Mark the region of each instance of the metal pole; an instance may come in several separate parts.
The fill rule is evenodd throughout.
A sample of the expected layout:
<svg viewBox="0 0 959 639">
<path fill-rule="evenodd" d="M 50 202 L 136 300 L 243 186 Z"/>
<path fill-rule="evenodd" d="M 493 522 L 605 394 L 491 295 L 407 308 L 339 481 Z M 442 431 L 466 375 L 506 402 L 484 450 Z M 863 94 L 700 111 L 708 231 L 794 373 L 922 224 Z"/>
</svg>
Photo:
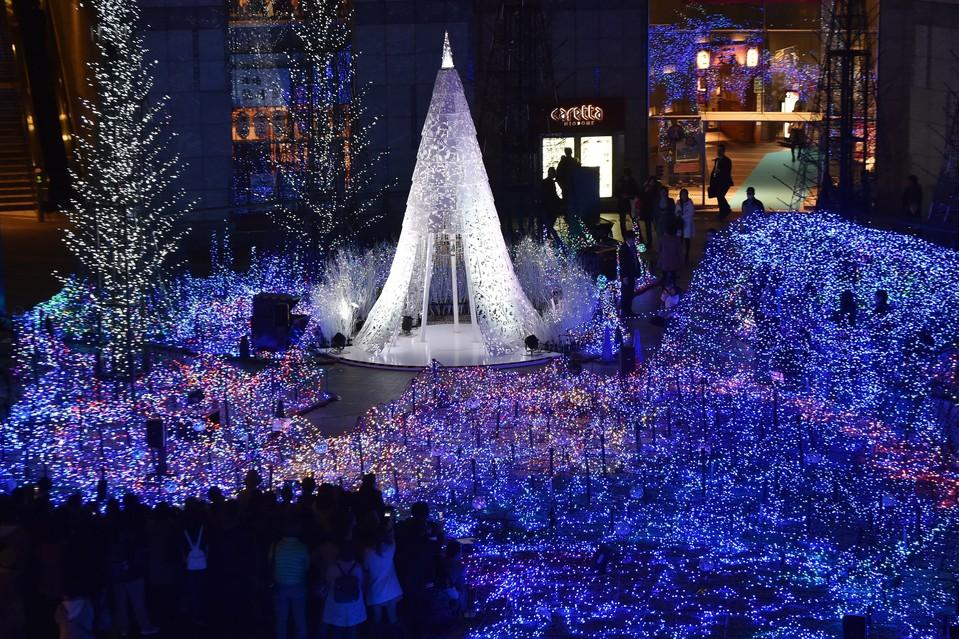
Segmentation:
<svg viewBox="0 0 959 639">
<path fill-rule="evenodd" d="M 467 289 L 468 299 L 471 317 L 471 323 L 473 327 L 473 342 L 479 341 L 480 335 L 474 300 L 469 264 L 469 256 L 467 244 L 463 242 L 464 261 L 464 265 L 466 276 Z"/>
<path fill-rule="evenodd" d="M 426 257 L 425 262 L 424 285 L 422 303 L 420 337 L 420 342 L 425 342 L 426 338 L 427 320 L 431 278 L 433 267 L 433 255 L 434 233 L 428 233 L 426 240 Z"/>
<path fill-rule="evenodd" d="M 452 291 L 452 308 L 454 329 L 454 333 L 459 333 L 459 308 L 457 266 L 457 261 L 456 248 L 458 235 L 453 233 L 450 237 L 450 259 L 451 269 Z"/>
</svg>

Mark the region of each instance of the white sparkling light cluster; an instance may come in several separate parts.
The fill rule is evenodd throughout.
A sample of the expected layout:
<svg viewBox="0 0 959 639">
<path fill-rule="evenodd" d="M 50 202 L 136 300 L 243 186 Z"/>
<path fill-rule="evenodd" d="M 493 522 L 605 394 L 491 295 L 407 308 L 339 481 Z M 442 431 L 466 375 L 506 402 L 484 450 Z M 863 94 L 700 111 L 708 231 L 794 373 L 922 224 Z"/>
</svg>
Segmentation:
<svg viewBox="0 0 959 639">
<path fill-rule="evenodd" d="M 147 61 L 140 28 L 140 13 L 137 3 L 124 0 L 98 0 L 93 3 L 97 27 L 94 40 L 99 60 L 90 64 L 90 83 L 97 88 L 98 102 L 84 101 L 87 112 L 82 119 L 82 133 L 76 140 L 77 161 L 82 170 L 71 175 L 76 195 L 66 213 L 72 227 L 66 231 L 66 244 L 79 260 L 84 274 L 95 284 L 90 302 L 98 316 L 97 340 L 102 344 L 105 364 L 116 376 L 127 377 L 136 369 L 136 356 L 142 350 L 149 312 L 148 297 L 163 277 L 165 263 L 187 230 L 177 225 L 177 219 L 186 209 L 182 191 L 174 186 L 184 167 L 177 155 L 168 151 L 168 119 L 164 112 L 167 97 L 151 98 L 153 62 Z"/>
<path fill-rule="evenodd" d="M 359 232 L 374 225 L 381 217 L 375 207 L 377 190 L 373 185 L 375 175 L 386 153 L 371 151 L 371 134 L 377 118 L 367 116 L 363 107 L 364 91 L 355 86 L 354 52 L 350 48 L 351 13 L 342 13 L 342 3 L 323 0 L 302 0 L 300 4 L 301 18 L 293 23 L 294 34 L 302 45 L 302 54 L 289 54 L 291 78 L 295 86 L 304 88 L 303 96 L 291 91 L 289 107 L 296 131 L 303 133 L 294 137 L 294 160 L 281 162 L 277 167 L 295 194 L 296 202 L 281 209 L 276 216 L 297 248 L 306 250 L 308 256 L 315 257 L 346 244 Z"/>
</svg>

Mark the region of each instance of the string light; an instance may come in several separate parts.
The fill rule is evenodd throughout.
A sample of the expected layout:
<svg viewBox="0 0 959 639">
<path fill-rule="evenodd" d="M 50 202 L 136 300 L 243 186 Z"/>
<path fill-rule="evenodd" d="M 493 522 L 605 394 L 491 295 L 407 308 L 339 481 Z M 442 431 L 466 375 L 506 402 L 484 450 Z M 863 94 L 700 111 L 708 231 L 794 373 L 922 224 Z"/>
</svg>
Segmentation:
<svg viewBox="0 0 959 639">
<path fill-rule="evenodd" d="M 277 165 L 296 200 L 295 204 L 281 208 L 275 218 L 287 232 L 297 250 L 305 250 L 311 268 L 315 267 L 320 255 L 348 244 L 362 231 L 375 225 L 383 217 L 376 207 L 379 188 L 375 186 L 376 174 L 386 156 L 385 152 L 374 151 L 371 137 L 378 118 L 367 115 L 364 106 L 366 89 L 355 86 L 355 55 L 349 42 L 352 16 L 352 9 L 344 13 L 341 4 L 324 0 L 302 0 L 299 5 L 300 17 L 292 22 L 293 33 L 302 45 L 302 53 L 289 53 L 291 80 L 295 87 L 289 94 L 289 112 L 296 130 L 302 133 L 293 137 L 293 160 Z"/>
<path fill-rule="evenodd" d="M 126 379 L 135 373 L 145 341 L 145 332 L 150 319 L 148 298 L 164 278 L 166 260 L 176 251 L 187 230 L 178 221 L 189 208 L 181 188 L 174 186 L 184 169 L 178 157 L 168 149 L 168 118 L 164 111 L 168 98 L 152 99 L 154 61 L 147 60 L 140 28 L 139 5 L 121 0 L 99 0 L 93 3 L 97 26 L 93 40 L 100 58 L 90 64 L 90 83 L 97 87 L 98 101 L 82 101 L 89 114 L 81 118 L 82 134 L 77 137 L 76 152 L 81 171 L 70 172 L 76 195 L 65 212 L 72 225 L 65 232 L 65 243 L 78 259 L 85 274 L 96 284 L 87 300 L 96 316 L 96 343 L 102 350 L 105 371 Z"/>
<path fill-rule="evenodd" d="M 835 635 L 842 613 L 861 613 L 902 636 L 928 637 L 953 618 L 954 586 L 936 577 L 955 540 L 959 475 L 936 413 L 942 401 L 955 401 L 958 292 L 936 284 L 959 279 L 959 255 L 908 236 L 855 226 L 827 213 L 746 216 L 712 240 L 652 362 L 626 378 L 572 370 L 562 361 L 531 371 L 433 368 L 422 372 L 399 399 L 370 409 L 351 433 L 325 438 L 310 420 L 294 414 L 285 433 L 271 429 L 277 398 L 294 413 L 326 400 L 322 369 L 298 347 L 251 373 L 216 355 L 163 358 L 137 381 L 136 405 L 90 374 L 93 358 L 63 341 L 58 314 L 80 310 L 75 286 L 20 319 L 19 368 L 31 380 L 0 431 L 0 469 L 18 482 L 49 473 L 62 496 L 73 489 L 91 495 L 101 474 L 110 480 L 113 491 L 137 490 L 148 503 L 202 494 L 210 484 L 236 490 L 246 469 L 257 468 L 272 486 L 307 475 L 352 487 L 363 472 L 375 472 L 388 500 L 402 506 L 423 498 L 441 511 L 448 534 L 476 539 L 466 567 L 485 621 L 469 631 L 472 637 L 539 637 L 551 634 L 698 637 L 715 635 L 816 639 Z M 171 429 L 168 476 L 155 478 L 152 454 L 142 441 L 141 415 L 160 415 Z M 553 261 L 527 245 L 516 250 L 519 275 Z M 890 305 L 876 307 L 876 290 L 886 291 Z M 597 292 L 601 310 L 616 303 Z M 609 569 L 595 556 L 601 542 Z M 204 390 L 203 399 L 189 400 L 194 389 Z M 43 317 L 56 317 L 51 333 Z M 546 292 L 527 289 L 534 301 Z"/>
</svg>

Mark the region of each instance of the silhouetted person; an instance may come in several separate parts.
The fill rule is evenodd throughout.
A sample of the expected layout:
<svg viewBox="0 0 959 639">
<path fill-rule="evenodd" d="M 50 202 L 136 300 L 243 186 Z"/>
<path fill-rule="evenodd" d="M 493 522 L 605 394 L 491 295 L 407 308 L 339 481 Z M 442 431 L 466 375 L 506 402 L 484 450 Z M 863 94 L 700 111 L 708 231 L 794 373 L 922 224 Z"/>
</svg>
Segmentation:
<svg viewBox="0 0 959 639">
<path fill-rule="evenodd" d="M 873 311 L 874 316 L 878 317 L 882 317 L 888 314 L 891 309 L 888 299 L 888 291 L 880 289 L 876 291 L 874 296 L 875 300 L 875 305 Z"/>
<path fill-rule="evenodd" d="M 667 227 L 674 223 L 676 216 L 676 207 L 675 202 L 669 195 L 668 187 L 660 184 L 658 196 L 654 202 L 654 208 L 655 226 L 658 238 L 661 238 L 665 232 Z"/>
<path fill-rule="evenodd" d="M 640 216 L 644 223 L 645 233 L 645 241 L 651 249 L 653 240 L 653 225 L 656 220 L 656 202 L 659 196 L 660 186 L 658 179 L 654 175 L 647 178 L 640 194 Z"/>
<path fill-rule="evenodd" d="M 539 227 L 536 239 L 542 239 L 544 233 L 553 238 L 558 244 L 562 244 L 561 239 L 555 229 L 555 223 L 558 218 L 561 206 L 561 201 L 556 190 L 556 170 L 553 166 L 548 168 L 547 175 L 541 182 L 539 198 Z"/>
<path fill-rule="evenodd" d="M 855 327 L 857 319 L 858 309 L 855 297 L 852 291 L 847 290 L 841 293 L 840 299 L 839 308 L 836 314 L 836 322 L 841 325 L 847 325 L 851 327 Z"/>
<path fill-rule="evenodd" d="M 618 249 L 619 267 L 621 286 L 621 310 L 624 317 L 633 316 L 632 305 L 636 281 L 639 271 L 638 255 L 636 249 L 636 243 L 635 232 L 627 231 L 624 235 L 624 241 Z"/>
<path fill-rule="evenodd" d="M 617 184 L 616 191 L 618 199 L 618 210 L 621 235 L 625 238 L 627 229 L 626 222 L 626 217 L 630 214 L 632 200 L 639 194 L 639 188 L 630 168 L 625 168 L 623 174 Z M 631 222 L 635 223 L 635 219 Z"/>
<path fill-rule="evenodd" d="M 676 273 L 683 264 L 682 254 L 681 221 L 674 216 L 667 224 L 660 239 L 661 243 L 657 256 L 657 264 L 662 272 L 662 282 L 676 284 Z"/>
<path fill-rule="evenodd" d="M 679 199 L 676 205 L 677 213 L 682 222 L 682 236 L 685 249 L 685 258 L 688 263 L 689 260 L 691 241 L 695 235 L 695 226 L 694 222 L 695 212 L 695 207 L 689 196 L 688 190 L 684 188 L 680 190 Z"/>
<path fill-rule="evenodd" d="M 575 170 L 579 167 L 579 163 L 573 156 L 572 148 L 568 147 L 564 149 L 564 155 L 557 164 L 556 173 L 556 179 L 562 191 L 562 198 L 568 203 L 572 194 Z"/>
<path fill-rule="evenodd" d="M 789 144 L 791 155 L 791 162 L 795 162 L 797 158 L 801 158 L 802 149 L 805 145 L 805 129 L 800 123 L 794 123 L 790 126 L 789 133 Z"/>
<path fill-rule="evenodd" d="M 435 525 L 429 518 L 429 506 L 424 502 L 416 502 L 411 507 L 411 517 L 396 525 L 396 549 L 395 564 L 404 595 L 400 605 L 401 619 L 406 625 L 410 639 L 422 637 L 429 624 L 429 608 L 431 591 L 435 588 L 437 575 L 436 567 L 440 556 L 439 536 Z"/>
<path fill-rule="evenodd" d="M 726 155 L 726 147 L 724 143 L 717 146 L 717 156 L 710 176 L 709 187 L 709 194 L 717 200 L 719 208 L 719 219 L 722 220 L 728 217 L 731 213 L 731 208 L 726 198 L 726 194 L 733 185 L 732 172 L 732 162 Z"/>
<path fill-rule="evenodd" d="M 909 175 L 907 179 L 907 184 L 902 195 L 902 209 L 905 216 L 911 219 L 920 219 L 921 215 L 922 207 L 923 194 L 916 175 Z"/>
<path fill-rule="evenodd" d="M 301 540 L 300 525 L 293 519 L 285 524 L 283 536 L 272 546 L 269 558 L 274 590 L 275 630 L 277 639 L 287 639 L 287 625 L 291 616 L 293 621 L 295 639 L 305 639 L 307 635 L 306 618 L 306 575 L 311 562 L 308 550 Z"/>
<path fill-rule="evenodd" d="M 744 216 L 753 213 L 765 213 L 765 208 L 763 203 L 755 197 L 755 189 L 752 187 L 748 187 L 746 192 L 748 197 L 743 202 L 741 206 L 741 212 Z"/>
</svg>

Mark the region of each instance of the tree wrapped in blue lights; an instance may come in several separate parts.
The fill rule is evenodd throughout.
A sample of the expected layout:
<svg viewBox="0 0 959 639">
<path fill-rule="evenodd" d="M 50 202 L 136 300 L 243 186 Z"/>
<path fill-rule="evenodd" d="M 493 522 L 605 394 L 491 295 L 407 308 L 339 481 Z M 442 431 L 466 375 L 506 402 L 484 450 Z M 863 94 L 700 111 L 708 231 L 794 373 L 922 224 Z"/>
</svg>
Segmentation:
<svg viewBox="0 0 959 639">
<path fill-rule="evenodd" d="M 710 42 L 714 31 L 720 29 L 733 29 L 739 26 L 731 20 L 721 14 L 707 14 L 700 6 L 695 13 L 684 17 L 682 21 L 676 24 L 651 26 L 649 36 L 649 88 L 652 92 L 662 85 L 666 93 L 665 105 L 668 111 L 674 102 L 685 101 L 695 112 L 699 99 L 698 85 L 700 74 L 696 66 L 697 53 L 701 50 L 711 51 Z"/>
<path fill-rule="evenodd" d="M 176 182 L 184 169 L 180 159 L 169 150 L 168 119 L 164 112 L 167 98 L 153 99 L 150 93 L 153 86 L 152 69 L 155 63 L 147 60 L 140 28 L 140 11 L 137 3 L 123 0 L 96 0 L 93 4 L 97 26 L 93 37 L 98 57 L 90 66 L 90 83 L 96 88 L 98 100 L 83 103 L 88 112 L 82 119 L 83 130 L 77 141 L 77 158 L 82 170 L 72 174 L 76 195 L 66 213 L 72 225 L 66 232 L 66 245 L 75 254 L 92 286 L 91 304 L 96 313 L 95 338 L 103 356 L 102 366 L 116 377 L 129 378 L 137 371 L 151 311 L 149 297 L 164 277 L 167 260 L 175 252 L 187 230 L 177 223 L 188 207 Z"/>
<path fill-rule="evenodd" d="M 236 489 L 245 470 L 253 466 L 275 483 L 312 474 L 320 481 L 355 483 L 363 472 L 375 472 L 389 501 L 403 505 L 423 498 L 443 512 L 448 535 L 475 539 L 467 570 L 484 621 L 469 630 L 474 637 L 615 636 L 743 636 L 814 639 L 837 636 L 842 612 L 869 614 L 879 635 L 927 637 L 954 619 L 954 587 L 947 579 L 956 537 L 959 478 L 937 409 L 955 400 L 958 293 L 941 284 L 959 278 L 959 255 L 913 238 L 850 224 L 831 215 L 791 213 L 745 218 L 710 242 L 702 265 L 668 325 L 664 345 L 651 364 L 626 378 L 576 370 L 563 361 L 535 370 L 433 369 L 422 372 L 398 400 L 371 409 L 353 431 L 324 440 L 309 422 L 294 416 L 286 431 L 272 431 L 271 399 L 279 391 L 287 406 L 307 406 L 319 375 L 302 353 L 292 353 L 270 369 L 250 373 L 212 356 L 163 365 L 142 382 L 142 402 L 168 419 L 189 425 L 174 439 L 176 472 L 157 483 L 146 481 L 150 451 L 131 443 L 122 426 L 128 414 L 97 397 L 97 380 L 83 376 L 90 356 L 71 352 L 33 315 L 20 362 L 43 372 L 43 386 L 33 389 L 2 426 L 0 465 L 17 478 L 36 477 L 44 467 L 62 488 L 91 491 L 102 463 L 120 487 L 144 491 L 148 501 L 197 495 L 210 483 Z M 198 407 L 182 402 L 184 388 L 208 389 Z M 221 402 L 229 419 L 210 420 L 204 415 Z M 609 560 L 604 573 L 596 555 L 599 544 Z"/>
</svg>

